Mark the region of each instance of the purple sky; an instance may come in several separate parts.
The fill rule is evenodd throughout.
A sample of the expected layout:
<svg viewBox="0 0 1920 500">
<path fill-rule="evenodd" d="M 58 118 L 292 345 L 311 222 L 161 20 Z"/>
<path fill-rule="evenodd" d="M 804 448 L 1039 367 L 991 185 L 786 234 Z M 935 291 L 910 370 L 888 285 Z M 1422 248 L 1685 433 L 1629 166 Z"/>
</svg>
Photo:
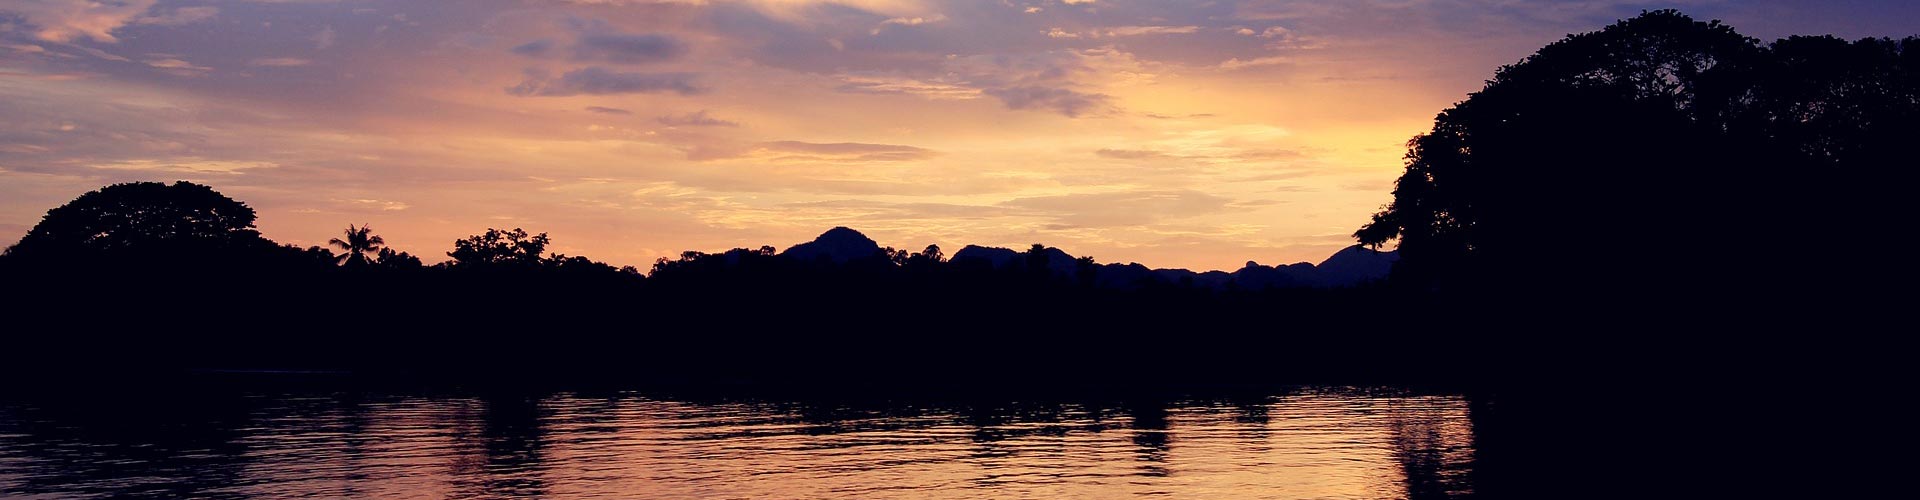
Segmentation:
<svg viewBox="0 0 1920 500">
<path fill-rule="evenodd" d="M 0 3 L 0 240 L 17 240 L 48 209 L 109 182 L 186 179 L 203 182 L 260 209 L 263 233 L 284 243 L 319 244 L 350 223 L 370 223 L 394 246 L 438 261 L 458 237 L 500 226 L 550 232 L 560 252 L 637 266 L 683 250 L 795 244 L 835 225 L 851 226 L 893 247 L 1050 244 L 1106 262 L 1139 262 L 1158 267 L 1236 268 L 1249 259 L 1271 264 L 1319 259 L 1352 242 L 1347 235 L 1386 200 L 1407 140 L 1503 65 L 1571 32 L 1590 31 L 1645 9 L 1673 7 L 1765 40 L 1797 34 L 1908 36 L 1920 31 L 1920 2 L 1384 0 L 1329 1 L 645 1 L 12 1 Z"/>
</svg>

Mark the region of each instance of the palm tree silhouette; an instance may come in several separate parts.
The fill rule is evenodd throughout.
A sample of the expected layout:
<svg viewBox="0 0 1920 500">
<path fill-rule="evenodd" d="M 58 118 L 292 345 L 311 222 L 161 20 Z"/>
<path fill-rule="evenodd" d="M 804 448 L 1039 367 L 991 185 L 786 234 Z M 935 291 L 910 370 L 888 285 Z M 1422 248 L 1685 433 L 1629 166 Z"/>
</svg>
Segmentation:
<svg viewBox="0 0 1920 500">
<path fill-rule="evenodd" d="M 329 241 L 330 245 L 345 251 L 339 258 L 339 264 L 344 265 L 356 261 L 362 264 L 370 263 L 366 255 L 377 254 L 384 244 L 384 240 L 379 236 L 371 234 L 369 225 L 363 225 L 356 227 L 351 224 L 344 232 L 347 239 L 334 238 Z"/>
</svg>

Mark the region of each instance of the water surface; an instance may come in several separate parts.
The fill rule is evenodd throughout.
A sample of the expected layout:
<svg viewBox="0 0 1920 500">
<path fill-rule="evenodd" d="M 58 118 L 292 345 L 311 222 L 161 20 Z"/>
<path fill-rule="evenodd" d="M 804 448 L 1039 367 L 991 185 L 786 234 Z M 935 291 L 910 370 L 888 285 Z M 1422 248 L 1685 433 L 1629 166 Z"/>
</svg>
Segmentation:
<svg viewBox="0 0 1920 500">
<path fill-rule="evenodd" d="M 639 392 L 460 395 L 368 392 L 246 391 L 131 397 L 0 399 L 0 498 L 891 498 L 1411 498 L 1470 497 L 1473 491 L 1474 431 L 1464 397 L 1378 389 L 1306 388 L 1259 396 L 1224 398 L 1113 398 L 1095 401 L 791 401 L 775 399 L 683 399 Z"/>
</svg>

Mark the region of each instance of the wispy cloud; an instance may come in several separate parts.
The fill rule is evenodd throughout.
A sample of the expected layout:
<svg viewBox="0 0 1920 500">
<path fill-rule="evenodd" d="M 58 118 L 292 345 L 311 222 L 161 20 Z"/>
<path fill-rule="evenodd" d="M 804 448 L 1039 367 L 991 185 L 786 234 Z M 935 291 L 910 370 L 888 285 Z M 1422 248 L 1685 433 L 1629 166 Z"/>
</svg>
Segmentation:
<svg viewBox="0 0 1920 500">
<path fill-rule="evenodd" d="M 272 58 L 262 58 L 254 59 L 248 62 L 249 66 L 266 67 L 296 67 L 309 65 L 312 61 L 304 58 L 288 57 L 274 57 Z"/>
<path fill-rule="evenodd" d="M 215 17 L 219 12 L 219 8 L 211 6 L 190 6 L 177 8 L 162 12 L 156 12 L 132 19 L 132 23 L 139 25 L 178 26 L 204 21 Z"/>
<path fill-rule="evenodd" d="M 323 50 L 333 46 L 335 44 L 337 36 L 336 32 L 331 25 L 327 25 L 321 30 L 315 33 L 310 39 L 313 43 L 315 48 Z"/>
<path fill-rule="evenodd" d="M 739 123 L 732 121 L 720 119 L 710 116 L 707 110 L 702 110 L 686 114 L 661 116 L 655 120 L 662 125 L 680 127 L 738 127 Z"/>
<path fill-rule="evenodd" d="M 679 57 L 687 52 L 687 45 L 670 36 L 653 34 L 588 34 L 580 37 L 574 48 L 573 59 L 581 61 L 595 61 L 634 64 L 666 61 Z"/>
<path fill-rule="evenodd" d="M 102 43 L 114 43 L 120 41 L 112 32 L 142 17 L 158 0 L 123 0 L 115 2 L 78 1 L 60 0 L 25 0 L 0 6 L 0 12 L 9 12 L 21 16 L 31 27 L 32 36 L 40 40 L 56 42 L 69 42 L 79 40 L 89 40 Z"/>
<path fill-rule="evenodd" d="M 170 72 L 177 75 L 196 76 L 213 70 L 213 68 L 194 64 L 179 58 L 162 56 L 145 60 L 144 63 L 148 66 Z"/>
<path fill-rule="evenodd" d="M 985 94 L 1001 100 L 1009 109 L 1022 110 L 1046 110 L 1055 112 L 1068 117 L 1077 117 L 1087 114 L 1111 110 L 1110 97 L 1103 94 L 1085 93 L 1063 88 L 1053 88 L 1037 86 L 1016 86 L 1018 87 L 994 88 L 983 90 Z"/>
<path fill-rule="evenodd" d="M 519 96 L 545 96 L 608 95 L 644 93 L 673 93 L 689 95 L 701 92 L 694 84 L 695 75 L 688 73 L 662 73 L 622 72 L 594 66 L 566 72 L 558 78 L 554 78 L 539 70 L 530 70 L 522 82 L 506 89 L 508 94 Z"/>
<path fill-rule="evenodd" d="M 759 144 L 758 152 L 772 153 L 773 159 L 787 161 L 835 161 L 890 162 L 919 160 L 934 157 L 937 153 L 927 149 L 912 146 L 845 142 L 839 143 L 816 143 L 797 141 L 775 141 Z"/>
</svg>

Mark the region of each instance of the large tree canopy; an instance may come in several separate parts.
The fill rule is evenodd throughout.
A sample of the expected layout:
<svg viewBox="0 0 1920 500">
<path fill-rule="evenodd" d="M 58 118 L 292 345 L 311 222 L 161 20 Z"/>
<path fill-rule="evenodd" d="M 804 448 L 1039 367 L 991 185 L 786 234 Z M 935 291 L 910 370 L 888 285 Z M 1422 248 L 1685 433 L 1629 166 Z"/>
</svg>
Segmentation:
<svg viewBox="0 0 1920 500">
<path fill-rule="evenodd" d="M 455 241 L 455 250 L 447 254 L 460 266 L 477 267 L 514 265 L 531 267 L 542 265 L 545 249 L 551 240 L 545 233 L 531 234 L 519 227 L 510 231 L 490 228 L 484 233 Z"/>
<path fill-rule="evenodd" d="M 270 246 L 254 228 L 256 215 L 253 209 L 202 185 L 180 181 L 172 184 L 153 182 L 115 184 L 85 194 L 68 203 L 53 209 L 16 245 L 8 249 L 8 255 L 68 256 L 98 252 L 139 252 L 148 254 L 209 251 Z"/>
<path fill-rule="evenodd" d="M 1674 249 L 1684 246 L 1737 240 L 1748 248 L 1764 246 L 1767 234 L 1794 234 L 1817 221 L 1818 206 L 1843 196 L 1835 183 L 1858 182 L 1912 165 L 1909 142 L 1920 135 L 1920 79 L 1915 79 L 1920 40 L 1868 39 L 1850 42 L 1829 37 L 1796 37 L 1765 45 L 1718 22 L 1699 22 L 1673 10 L 1648 12 L 1596 32 L 1573 35 L 1499 71 L 1484 89 L 1438 115 L 1432 130 L 1410 141 L 1405 173 L 1397 180 L 1392 202 L 1354 235 L 1364 244 L 1378 245 L 1397 240 L 1403 256 L 1402 276 L 1431 283 L 1512 283 L 1583 275 L 1596 280 L 1635 279 L 1620 270 L 1661 260 L 1692 260 Z M 1721 250 L 1708 259 L 1724 258 L 1738 252 Z"/>
</svg>

